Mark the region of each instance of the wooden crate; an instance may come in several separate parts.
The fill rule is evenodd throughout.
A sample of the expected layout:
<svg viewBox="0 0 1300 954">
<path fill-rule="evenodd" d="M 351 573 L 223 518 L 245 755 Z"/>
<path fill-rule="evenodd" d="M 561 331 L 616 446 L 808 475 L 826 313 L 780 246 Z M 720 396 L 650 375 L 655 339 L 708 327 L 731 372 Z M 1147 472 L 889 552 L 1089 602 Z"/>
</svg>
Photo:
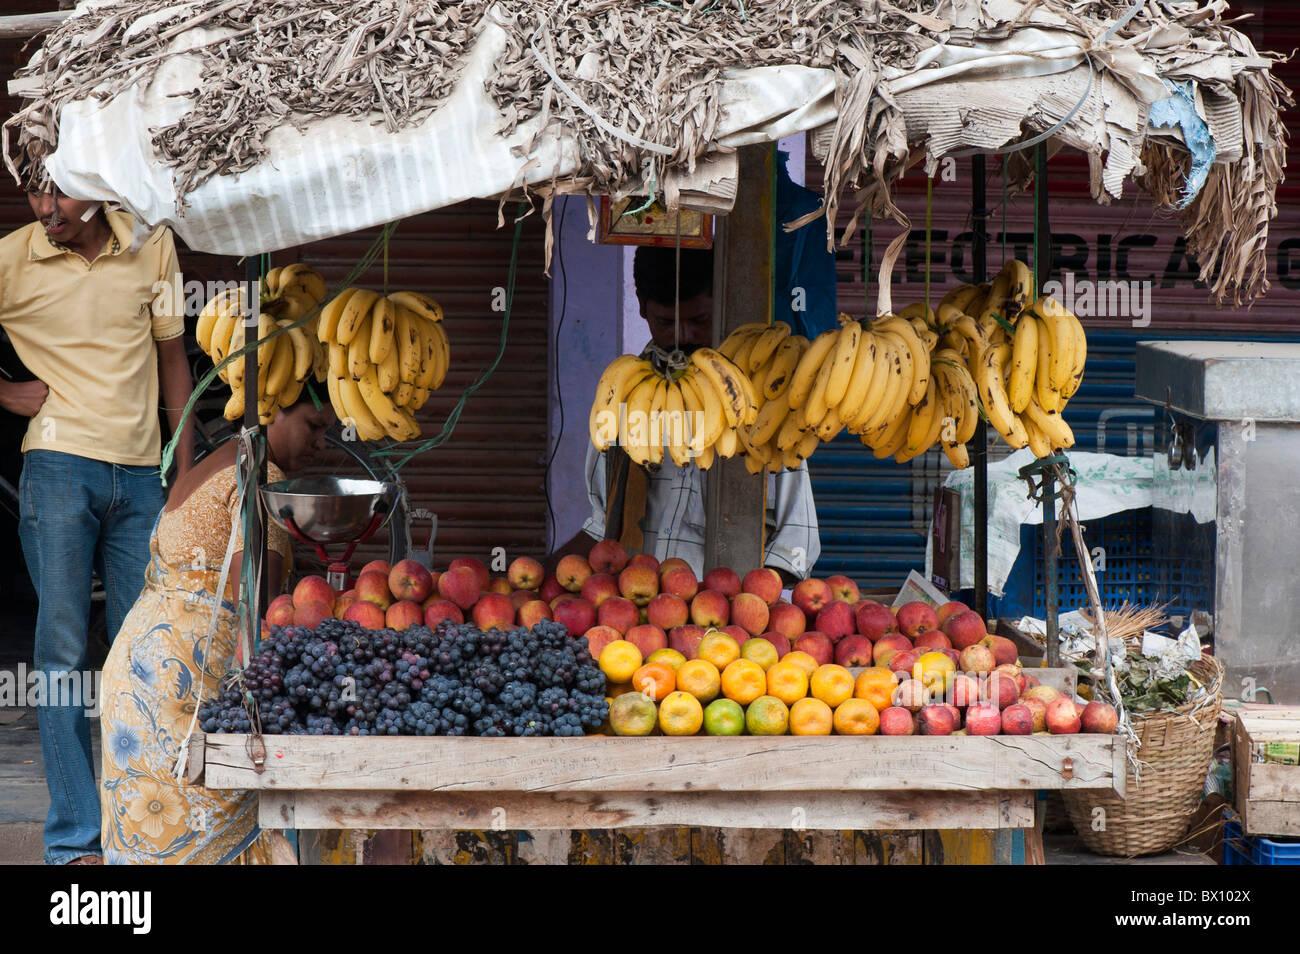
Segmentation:
<svg viewBox="0 0 1300 954">
<path fill-rule="evenodd" d="M 1270 836 L 1300 836 L 1300 766 L 1256 761 L 1251 751 L 1256 744 L 1269 742 L 1300 743 L 1300 707 L 1250 703 L 1237 708 L 1233 732 L 1233 749 L 1235 805 L 1246 834 Z"/>
<path fill-rule="evenodd" d="M 801 830 L 1025 829 L 1033 825 L 1035 792 L 1040 789 L 1105 790 L 1122 795 L 1126 777 L 1122 739 L 1109 736 L 870 737 L 490 739 L 267 736 L 264 772 L 256 772 L 245 735 L 197 736 L 190 764 L 202 767 L 204 784 L 214 788 L 259 790 L 261 825 L 273 828 L 326 829 L 609 829 L 669 826 Z"/>
</svg>

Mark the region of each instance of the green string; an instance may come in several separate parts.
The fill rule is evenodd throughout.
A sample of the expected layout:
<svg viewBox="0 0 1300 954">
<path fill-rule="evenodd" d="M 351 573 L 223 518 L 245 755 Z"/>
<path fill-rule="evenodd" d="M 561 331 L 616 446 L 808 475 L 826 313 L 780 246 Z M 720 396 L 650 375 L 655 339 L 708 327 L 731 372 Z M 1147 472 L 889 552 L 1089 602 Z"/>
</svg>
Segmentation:
<svg viewBox="0 0 1300 954">
<path fill-rule="evenodd" d="M 925 244 L 925 289 L 924 300 L 926 311 L 925 318 L 928 324 L 930 305 L 931 268 L 931 233 L 932 211 L 932 194 L 933 176 L 927 177 L 925 226 L 926 233 Z"/>
<path fill-rule="evenodd" d="M 317 316 L 321 310 L 336 294 L 327 296 L 318 306 L 290 325 L 278 327 L 264 339 L 255 340 L 227 357 L 203 375 L 185 405 L 179 426 L 163 450 L 160 467 L 161 474 L 165 474 L 170 468 L 181 433 L 199 398 L 217 377 L 220 371 L 263 343 L 304 325 Z M 341 283 L 341 288 L 349 287 L 374 264 L 381 248 L 385 248 L 392 234 L 396 231 L 398 223 L 394 222 L 383 226 L 380 233 Z M 313 392 L 313 400 L 321 407 Z"/>
<path fill-rule="evenodd" d="M 1035 147 L 1035 193 L 1033 213 L 1033 291 L 1035 296 L 1039 288 L 1039 224 L 1041 205 L 1044 195 L 1041 179 L 1038 160 L 1044 147 L 1041 143 Z"/>
<path fill-rule="evenodd" d="M 1007 260 L 1007 220 L 1008 186 L 1007 180 L 1006 157 L 1003 157 L 1001 173 L 1002 177 L 1002 218 L 1001 241 L 1002 263 L 1005 267 Z"/>
<path fill-rule="evenodd" d="M 872 221 L 871 212 L 868 207 L 865 216 L 863 247 L 864 301 L 864 319 L 869 321 L 871 317 L 869 305 L 869 296 L 872 246 Z"/>
<path fill-rule="evenodd" d="M 477 380 L 465 390 L 449 414 L 439 434 L 412 447 L 409 443 L 396 443 L 372 452 L 373 456 L 400 457 L 390 465 L 395 473 L 415 457 L 447 442 L 452 435 L 470 395 L 482 387 L 494 372 L 503 358 L 506 347 L 516 281 L 518 252 L 526 203 L 521 202 L 516 220 L 508 277 L 506 303 L 501 330 L 498 351 L 494 359 Z"/>
</svg>

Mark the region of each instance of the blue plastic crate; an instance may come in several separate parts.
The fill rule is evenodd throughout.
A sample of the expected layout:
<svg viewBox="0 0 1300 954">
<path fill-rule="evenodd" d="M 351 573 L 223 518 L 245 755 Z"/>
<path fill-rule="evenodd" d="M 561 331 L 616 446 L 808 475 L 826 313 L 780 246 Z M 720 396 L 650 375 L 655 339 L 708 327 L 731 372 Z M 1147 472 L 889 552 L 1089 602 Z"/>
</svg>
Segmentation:
<svg viewBox="0 0 1300 954">
<path fill-rule="evenodd" d="M 1104 550 L 1104 568 L 1097 569 L 1096 576 L 1102 605 L 1113 606 L 1125 600 L 1135 603 L 1170 603 L 1168 614 L 1185 616 L 1197 609 L 1212 609 L 1212 567 L 1199 565 L 1196 561 L 1171 559 L 1154 554 L 1150 508 L 1130 510 L 1084 523 L 1084 541 L 1091 554 Z M 1021 527 L 1021 551 L 994 612 L 1004 616 L 1031 615 L 1041 619 L 1045 616 L 1046 592 L 1042 525 Z M 1062 549 L 1057 565 L 1059 607 L 1064 612 L 1087 604 L 1086 583 L 1069 533 L 1062 536 Z"/>
<path fill-rule="evenodd" d="M 1260 836 L 1244 835 L 1238 822 L 1226 821 L 1224 831 L 1224 865 L 1254 865 L 1259 866 L 1300 865 L 1300 841 L 1279 841 Z"/>
</svg>

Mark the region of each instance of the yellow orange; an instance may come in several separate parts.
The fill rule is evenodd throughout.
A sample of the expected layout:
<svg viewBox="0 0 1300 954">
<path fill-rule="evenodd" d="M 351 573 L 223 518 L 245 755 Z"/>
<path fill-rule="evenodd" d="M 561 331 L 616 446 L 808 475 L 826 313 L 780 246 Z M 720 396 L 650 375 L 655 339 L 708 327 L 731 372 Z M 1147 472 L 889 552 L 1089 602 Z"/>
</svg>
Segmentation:
<svg viewBox="0 0 1300 954">
<path fill-rule="evenodd" d="M 884 667 L 869 667 L 860 672 L 855 682 L 854 697 L 866 700 L 878 711 L 891 706 L 894 692 L 897 685 L 896 674 Z"/>
<path fill-rule="evenodd" d="M 767 692 L 767 679 L 765 671 L 758 663 L 743 659 L 737 659 L 729 664 L 721 673 L 721 690 L 724 696 L 745 706 Z"/>
<path fill-rule="evenodd" d="M 609 682 L 617 684 L 629 682 L 636 671 L 643 663 L 642 654 L 636 645 L 625 640 L 615 640 L 608 644 L 601 653 L 599 660 L 599 666 Z"/>
<path fill-rule="evenodd" d="M 675 672 L 683 663 L 687 661 L 685 656 L 677 650 L 668 648 L 654 650 L 646 660 L 647 663 L 667 663 Z"/>
<path fill-rule="evenodd" d="M 789 725 L 789 710 L 784 702 L 770 694 L 758 698 L 746 708 L 746 727 L 751 735 L 781 735 L 786 733 Z"/>
<path fill-rule="evenodd" d="M 768 694 L 777 698 L 788 705 L 807 695 L 809 677 L 797 662 L 789 661 L 782 661 L 770 668 L 766 673 Z"/>
<path fill-rule="evenodd" d="M 704 710 L 699 700 L 689 692 L 676 691 L 669 694 L 659 706 L 659 726 L 665 735 L 674 736 L 685 736 L 697 734 L 703 724 Z"/>
<path fill-rule="evenodd" d="M 716 666 L 706 660 L 694 659 L 682 664 L 678 669 L 676 675 L 676 682 L 678 690 L 688 693 L 705 705 L 718 696 L 721 687 L 720 674 Z"/>
<path fill-rule="evenodd" d="M 640 667 L 632 677 L 632 686 L 637 690 L 649 696 L 656 702 L 660 702 L 676 688 L 676 674 L 670 665 L 664 661 L 656 663 L 648 663 Z"/>
<path fill-rule="evenodd" d="M 820 700 L 833 709 L 854 695 L 855 679 L 846 667 L 834 664 L 827 664 L 819 667 L 810 677 L 810 692 L 813 697 Z"/>
<path fill-rule="evenodd" d="M 941 652 L 934 651 L 923 654 L 913 666 L 913 678 L 920 680 L 922 684 L 934 691 L 943 691 L 951 685 L 955 677 L 956 666 L 950 658 Z"/>
<path fill-rule="evenodd" d="M 878 711 L 872 702 L 864 698 L 851 698 L 840 704 L 834 711 L 833 722 L 835 733 L 842 735 L 873 735 L 878 731 L 880 722 Z"/>
<path fill-rule="evenodd" d="M 741 658 L 757 662 L 765 671 L 779 661 L 778 653 L 774 645 L 766 639 L 756 637 L 748 640 L 741 646 Z"/>
<path fill-rule="evenodd" d="M 799 666 L 810 679 L 820 664 L 810 655 L 802 651 L 791 651 L 781 658 L 780 662 L 785 663 L 793 663 Z"/>
<path fill-rule="evenodd" d="M 729 664 L 740 657 L 740 646 L 733 637 L 725 633 L 719 632 L 709 632 L 701 639 L 696 652 L 696 658 L 710 662 L 720 671 L 724 670 Z"/>
<path fill-rule="evenodd" d="M 830 735 L 833 727 L 833 713 L 831 707 L 820 699 L 808 697 L 796 701 L 790 709 L 789 718 L 789 731 L 795 735 Z"/>
</svg>

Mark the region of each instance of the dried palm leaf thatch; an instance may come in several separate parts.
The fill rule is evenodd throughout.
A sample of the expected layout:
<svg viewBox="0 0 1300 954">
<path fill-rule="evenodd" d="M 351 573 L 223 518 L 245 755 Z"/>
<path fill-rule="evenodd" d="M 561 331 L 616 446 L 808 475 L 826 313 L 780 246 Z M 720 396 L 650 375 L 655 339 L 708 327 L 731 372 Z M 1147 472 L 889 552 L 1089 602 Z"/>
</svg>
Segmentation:
<svg viewBox="0 0 1300 954">
<path fill-rule="evenodd" d="M 1267 72 L 1278 56 L 1260 53 L 1222 18 L 1227 4 L 1149 0 L 1127 21 L 1130 0 L 986 0 L 958 5 L 948 0 L 556 0 L 546 3 L 494 0 L 108 0 L 64 22 L 20 75 L 30 102 L 4 125 L 4 158 L 14 173 L 19 156 L 38 166 L 57 145 L 60 113 L 68 103 L 89 97 L 104 99 L 151 82 L 170 57 L 196 56 L 203 66 L 184 116 L 151 132 L 158 159 L 171 166 L 180 199 L 215 176 L 240 173 L 266 159 L 268 133 L 288 123 L 304 129 L 320 116 L 341 115 L 399 130 L 422 120 L 452 94 L 473 43 L 490 19 L 507 35 L 507 51 L 485 85 L 506 135 L 538 117 L 536 137 L 562 136 L 575 142 L 580 162 L 566 181 L 589 194 L 619 194 L 632 187 L 662 189 L 669 171 L 691 171 L 702 156 L 721 150 L 722 82 L 733 70 L 793 65 L 828 70 L 835 78 L 838 118 L 829 134 L 825 178 L 828 239 L 842 195 L 852 195 L 876 217 L 905 221 L 890 197 L 894 182 L 916 160 L 936 161 L 929 129 L 910 129 L 894 85 L 916 75 L 936 46 L 971 47 L 1012 37 L 1023 28 L 1052 29 L 1074 35 L 1097 78 L 1132 98 L 1136 74 L 1193 84 L 1239 106 L 1240 153 L 1214 168 L 1204 189 L 1183 213 L 1190 243 L 1216 296 L 1249 301 L 1267 289 L 1264 246 L 1286 148 L 1278 109 L 1290 96 Z M 1140 124 L 1118 167 L 1141 178 L 1159 202 L 1174 203 L 1183 167 L 1168 140 L 1147 140 Z M 1063 122 L 1061 139 L 1108 151 L 1099 84 L 1087 109 Z M 998 108 L 1023 109 L 1023 136 L 1046 131 L 1039 104 L 1010 96 Z"/>
</svg>

